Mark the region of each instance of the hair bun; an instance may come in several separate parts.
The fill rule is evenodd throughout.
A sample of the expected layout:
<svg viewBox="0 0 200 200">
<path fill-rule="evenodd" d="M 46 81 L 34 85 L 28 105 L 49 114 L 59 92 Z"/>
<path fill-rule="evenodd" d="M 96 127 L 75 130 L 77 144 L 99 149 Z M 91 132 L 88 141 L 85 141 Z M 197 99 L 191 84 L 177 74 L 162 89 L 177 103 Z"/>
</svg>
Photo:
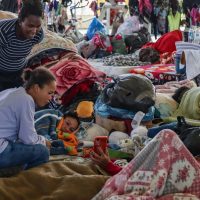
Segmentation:
<svg viewBox="0 0 200 200">
<path fill-rule="evenodd" d="M 24 81 L 28 81 L 30 78 L 32 74 L 32 69 L 28 68 L 26 69 L 25 69 L 23 73 L 23 77 Z"/>
</svg>

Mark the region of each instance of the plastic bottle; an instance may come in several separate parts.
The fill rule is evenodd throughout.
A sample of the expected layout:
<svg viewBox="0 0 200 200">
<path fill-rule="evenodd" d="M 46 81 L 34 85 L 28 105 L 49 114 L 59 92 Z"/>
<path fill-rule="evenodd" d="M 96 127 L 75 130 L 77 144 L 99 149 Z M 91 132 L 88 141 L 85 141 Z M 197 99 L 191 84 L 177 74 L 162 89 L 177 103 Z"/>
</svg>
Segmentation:
<svg viewBox="0 0 200 200">
<path fill-rule="evenodd" d="M 200 44 L 200 30 L 197 28 L 194 33 L 194 43 L 199 44 Z"/>
<path fill-rule="evenodd" d="M 192 43 L 194 40 L 194 30 L 191 28 L 190 27 L 188 34 L 188 42 Z"/>
</svg>

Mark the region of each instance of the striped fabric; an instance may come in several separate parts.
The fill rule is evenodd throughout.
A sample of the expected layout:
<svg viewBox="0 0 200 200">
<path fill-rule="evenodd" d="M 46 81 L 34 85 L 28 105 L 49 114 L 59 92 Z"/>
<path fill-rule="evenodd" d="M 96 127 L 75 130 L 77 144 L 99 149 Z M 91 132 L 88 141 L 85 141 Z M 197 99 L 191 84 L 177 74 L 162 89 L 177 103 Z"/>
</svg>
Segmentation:
<svg viewBox="0 0 200 200">
<path fill-rule="evenodd" d="M 16 19 L 12 19 L 0 20 L 0 72 L 13 72 L 18 71 L 22 69 L 26 66 L 26 58 L 30 52 L 33 46 L 38 43 L 43 39 L 44 35 L 43 30 L 41 29 L 34 38 L 30 39 L 21 40 L 17 38 L 16 34 L 16 30 L 17 18 Z"/>
<path fill-rule="evenodd" d="M 200 45 L 198 44 L 186 42 L 180 41 L 179 41 L 175 43 L 176 47 L 176 52 L 177 50 L 176 55 L 177 57 L 181 57 L 182 52 L 185 50 L 200 50 Z"/>
</svg>

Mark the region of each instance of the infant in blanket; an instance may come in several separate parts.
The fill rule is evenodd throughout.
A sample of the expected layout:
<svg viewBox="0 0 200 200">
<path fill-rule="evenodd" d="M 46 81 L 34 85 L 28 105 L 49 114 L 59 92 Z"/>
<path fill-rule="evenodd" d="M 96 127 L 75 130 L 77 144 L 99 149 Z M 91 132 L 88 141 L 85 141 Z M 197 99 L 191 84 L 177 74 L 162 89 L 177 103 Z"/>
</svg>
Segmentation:
<svg viewBox="0 0 200 200">
<path fill-rule="evenodd" d="M 42 135 L 46 138 L 51 141 L 51 145 L 50 152 L 51 155 L 57 155 L 64 154 L 73 155 L 77 155 L 77 151 L 78 141 L 75 135 L 75 132 L 79 129 L 80 121 L 76 113 L 72 112 L 67 112 L 63 115 L 60 111 L 52 109 L 47 109 L 36 112 L 35 117 L 35 128 L 38 134 Z"/>
</svg>

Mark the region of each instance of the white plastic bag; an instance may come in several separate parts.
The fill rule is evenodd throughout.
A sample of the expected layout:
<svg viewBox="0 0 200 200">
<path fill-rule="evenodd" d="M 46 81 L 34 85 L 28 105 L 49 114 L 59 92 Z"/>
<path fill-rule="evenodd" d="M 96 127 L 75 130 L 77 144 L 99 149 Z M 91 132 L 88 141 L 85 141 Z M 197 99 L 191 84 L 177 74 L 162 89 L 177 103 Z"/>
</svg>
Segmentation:
<svg viewBox="0 0 200 200">
<path fill-rule="evenodd" d="M 137 16 L 130 16 L 132 17 L 128 17 L 124 22 L 124 23 L 120 25 L 117 31 L 116 36 L 117 34 L 126 35 L 132 35 L 133 33 L 134 32 L 139 31 L 140 27 L 140 25 L 139 20 Z"/>
<path fill-rule="evenodd" d="M 139 132 L 140 131 L 142 132 L 138 134 L 143 135 L 143 131 L 145 135 L 146 133 L 146 128 L 141 126 L 140 125 L 143 118 L 145 114 L 146 113 L 144 113 L 140 111 L 136 113 L 131 123 L 132 128 L 131 135 L 132 140 L 137 133 L 136 132 L 137 128 Z"/>
</svg>

